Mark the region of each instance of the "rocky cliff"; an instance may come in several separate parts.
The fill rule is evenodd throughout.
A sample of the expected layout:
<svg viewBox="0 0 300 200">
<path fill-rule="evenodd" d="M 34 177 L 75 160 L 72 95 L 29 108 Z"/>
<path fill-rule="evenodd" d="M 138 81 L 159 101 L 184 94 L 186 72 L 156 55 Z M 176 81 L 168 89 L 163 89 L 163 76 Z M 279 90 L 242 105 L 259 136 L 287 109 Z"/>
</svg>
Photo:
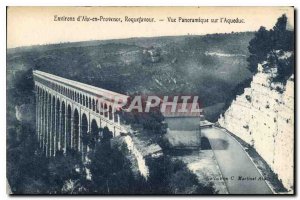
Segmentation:
<svg viewBox="0 0 300 200">
<path fill-rule="evenodd" d="M 262 156 L 276 174 L 283 184 L 288 190 L 293 190 L 293 185 L 294 177 L 293 172 L 294 166 L 293 162 L 294 150 L 294 74 L 289 78 L 285 84 L 272 82 L 272 78 L 276 76 L 277 72 L 276 67 L 267 67 L 268 70 L 264 70 L 269 63 L 265 62 L 258 65 L 258 73 L 254 76 L 249 88 L 245 88 L 243 94 L 236 97 L 236 98 L 226 112 L 220 117 L 218 121 L 220 125 L 239 137 L 255 148 L 258 153 Z M 292 53 L 288 52 L 279 59 L 285 59 L 291 56 Z"/>
</svg>

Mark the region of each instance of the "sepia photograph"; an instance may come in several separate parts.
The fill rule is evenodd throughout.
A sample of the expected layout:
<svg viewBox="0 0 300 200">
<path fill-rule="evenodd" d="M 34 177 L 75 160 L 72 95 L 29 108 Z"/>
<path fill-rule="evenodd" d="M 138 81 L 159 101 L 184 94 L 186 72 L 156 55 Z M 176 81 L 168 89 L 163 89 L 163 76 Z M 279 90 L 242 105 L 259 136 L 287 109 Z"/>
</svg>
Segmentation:
<svg viewBox="0 0 300 200">
<path fill-rule="evenodd" d="M 212 195 L 295 195 L 295 79 L 295 10 L 293 6 L 249 7 L 136 7 L 7 6 L 6 59 L 6 191 L 8 195 Z"/>
</svg>

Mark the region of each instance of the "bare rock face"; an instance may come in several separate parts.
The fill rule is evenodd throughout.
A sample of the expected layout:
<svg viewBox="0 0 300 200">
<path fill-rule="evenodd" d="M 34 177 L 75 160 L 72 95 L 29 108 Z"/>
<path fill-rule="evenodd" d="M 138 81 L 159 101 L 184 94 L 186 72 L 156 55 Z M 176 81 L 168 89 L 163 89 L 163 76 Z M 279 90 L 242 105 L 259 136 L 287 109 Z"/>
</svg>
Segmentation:
<svg viewBox="0 0 300 200">
<path fill-rule="evenodd" d="M 280 83 L 275 83 L 271 81 L 271 78 L 275 76 L 277 72 L 275 67 L 267 71 L 263 70 L 268 63 L 264 63 L 258 65 L 258 72 L 253 78 L 250 88 L 245 88 L 244 93 L 236 98 L 226 112 L 220 117 L 218 121 L 220 125 L 239 137 L 255 148 L 258 153 L 262 156 L 276 174 L 283 184 L 288 190 L 293 190 L 293 184 L 294 178 L 293 171 L 294 165 L 293 161 L 294 151 L 294 75 L 291 76 L 284 85 Z"/>
</svg>

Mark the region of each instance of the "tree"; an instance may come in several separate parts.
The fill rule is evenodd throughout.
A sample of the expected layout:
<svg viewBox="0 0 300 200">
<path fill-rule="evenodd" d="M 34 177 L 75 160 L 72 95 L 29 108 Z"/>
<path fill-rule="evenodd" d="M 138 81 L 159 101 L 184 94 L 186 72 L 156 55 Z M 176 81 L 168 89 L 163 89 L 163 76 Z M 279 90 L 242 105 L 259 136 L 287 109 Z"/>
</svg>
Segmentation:
<svg viewBox="0 0 300 200">
<path fill-rule="evenodd" d="M 160 194 L 212 194 L 216 193 L 216 192 L 210 183 L 208 186 L 203 185 L 203 184 L 198 182 L 196 175 L 191 172 L 187 167 L 186 164 L 179 160 L 173 160 L 169 157 L 165 155 L 157 158 L 147 158 L 146 161 L 147 165 L 149 168 L 149 177 L 147 181 L 149 186 L 144 192 L 146 193 L 155 194 L 159 193 Z"/>
<path fill-rule="evenodd" d="M 48 166 L 49 176 L 48 180 L 49 184 L 49 189 L 54 193 L 61 193 L 61 189 L 62 189 L 66 181 L 71 180 L 84 180 L 86 176 L 85 177 L 85 172 L 84 167 L 82 163 L 80 154 L 77 152 L 73 150 L 69 150 L 65 156 L 62 151 L 57 151 L 55 157 L 50 158 Z"/>
<path fill-rule="evenodd" d="M 262 26 L 255 34 L 255 36 L 249 43 L 248 49 L 250 53 L 250 55 L 247 60 L 249 63 L 249 68 L 251 72 L 257 72 L 257 65 L 258 63 L 263 61 L 272 48 L 273 43 L 272 42 L 270 35 L 270 32 L 266 30 L 266 28 Z"/>
<path fill-rule="evenodd" d="M 287 30 L 287 18 L 285 14 L 278 18 L 278 19 L 275 25 L 271 31 L 272 39 L 273 39 L 274 49 L 278 50 L 289 51 L 293 50 L 293 32 Z"/>
<path fill-rule="evenodd" d="M 102 194 L 115 194 L 134 193 L 135 184 L 135 180 L 132 171 L 131 172 L 130 164 L 126 157 L 117 149 L 111 148 L 110 141 L 107 136 L 106 138 L 96 145 L 96 150 L 91 156 L 91 162 L 89 166 L 92 176 L 93 193 Z"/>
<path fill-rule="evenodd" d="M 260 29 L 255 33 L 255 37 L 249 42 L 248 48 L 250 55 L 247 59 L 249 66 L 250 71 L 256 73 L 257 71 L 257 64 L 267 59 L 268 54 L 273 53 L 277 50 L 289 51 L 293 51 L 293 47 L 294 37 L 292 31 L 287 30 L 287 18 L 285 14 L 278 19 L 275 25 L 272 30 L 266 30 L 265 27 L 260 27 Z"/>
<path fill-rule="evenodd" d="M 109 142 L 110 142 L 110 141 L 113 137 L 113 135 L 111 131 L 109 131 L 108 127 L 104 127 L 102 131 L 102 138 L 101 139 L 102 143 Z"/>
</svg>

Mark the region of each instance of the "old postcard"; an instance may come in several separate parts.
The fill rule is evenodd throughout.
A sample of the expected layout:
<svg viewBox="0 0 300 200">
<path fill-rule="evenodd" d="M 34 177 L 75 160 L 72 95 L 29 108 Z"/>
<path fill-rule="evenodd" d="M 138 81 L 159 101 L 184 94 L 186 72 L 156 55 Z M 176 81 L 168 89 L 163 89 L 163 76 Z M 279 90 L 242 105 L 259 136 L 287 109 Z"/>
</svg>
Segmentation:
<svg viewBox="0 0 300 200">
<path fill-rule="evenodd" d="M 7 145 L 7 172 L 6 181 L 8 194 L 136 194 L 140 195 L 155 194 L 211 194 L 262 194 L 294 194 L 295 179 L 294 158 L 295 81 L 294 42 L 294 7 L 7 7 Z"/>
</svg>

